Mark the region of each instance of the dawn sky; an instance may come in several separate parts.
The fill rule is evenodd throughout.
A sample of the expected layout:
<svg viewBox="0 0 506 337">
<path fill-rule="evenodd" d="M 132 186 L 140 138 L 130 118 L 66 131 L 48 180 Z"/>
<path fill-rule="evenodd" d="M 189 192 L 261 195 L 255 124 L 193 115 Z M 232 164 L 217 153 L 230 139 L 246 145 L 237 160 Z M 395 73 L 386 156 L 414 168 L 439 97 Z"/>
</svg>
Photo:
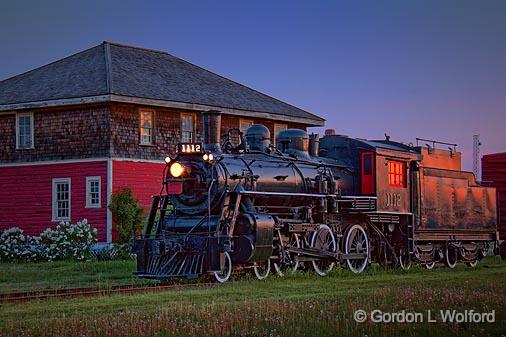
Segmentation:
<svg viewBox="0 0 506 337">
<path fill-rule="evenodd" d="M 482 153 L 506 152 L 506 1 L 247 1 L 63 1 L 28 1 L 18 0 L 0 2 L 0 79 L 4 79 L 90 47 L 106 40 L 166 51 L 222 75 L 326 118 L 328 128 L 335 128 L 338 133 L 365 138 L 383 138 L 385 131 L 395 140 L 411 142 L 416 136 L 457 143 L 464 156 L 464 168 L 471 170 L 472 134 L 481 133 Z"/>
</svg>

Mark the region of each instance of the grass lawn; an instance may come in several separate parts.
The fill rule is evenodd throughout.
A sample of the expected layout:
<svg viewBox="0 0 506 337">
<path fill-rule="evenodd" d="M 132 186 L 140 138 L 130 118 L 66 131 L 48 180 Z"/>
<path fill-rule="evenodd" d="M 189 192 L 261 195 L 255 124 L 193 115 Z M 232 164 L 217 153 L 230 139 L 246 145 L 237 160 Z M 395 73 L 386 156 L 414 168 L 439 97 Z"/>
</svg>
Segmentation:
<svg viewBox="0 0 506 337">
<path fill-rule="evenodd" d="M 12 304 L 0 304 L 0 334 L 33 336 L 42 335 L 69 336 L 213 336 L 217 335 L 248 336 L 338 336 L 342 335 L 373 336 L 440 336 L 500 336 L 506 334 L 506 264 L 495 258 L 489 258 L 474 270 L 461 265 L 451 271 L 442 267 L 431 271 L 415 268 L 409 271 L 384 271 L 378 268 L 370 268 L 365 274 L 355 275 L 339 269 L 324 278 L 311 274 L 299 274 L 282 278 L 272 277 L 264 281 L 244 278 L 211 288 L 195 288 L 155 293 L 40 301 Z M 14 265 L 2 265 L 2 291 L 29 287 L 30 280 L 39 282 L 39 287 L 47 287 L 54 283 L 60 285 L 91 285 L 99 279 L 105 284 L 137 282 L 129 275 L 134 265 L 130 262 L 103 262 L 86 264 L 54 264 L 66 281 L 58 282 L 58 272 L 51 270 L 52 264 L 39 264 L 40 269 L 29 265 L 19 265 L 23 272 L 13 271 L 20 281 L 17 286 L 9 285 L 8 277 L 3 273 Z M 422 313 L 424 322 L 412 323 L 356 323 L 352 316 L 358 308 L 370 313 L 374 308 L 389 313 L 403 310 Z M 427 310 L 432 310 L 434 317 L 443 308 L 461 312 L 472 309 L 476 312 L 489 312 L 495 309 L 495 323 L 442 323 L 439 316 L 436 323 L 426 323 Z M 38 278 L 28 273 L 31 267 L 40 274 Z"/>
<path fill-rule="evenodd" d="M 131 260 L 126 261 L 80 262 L 59 261 L 55 262 L 31 263 L 0 263 L 0 294 L 14 292 L 46 290 L 50 289 L 90 287 L 100 289 L 106 289 L 113 285 L 146 284 L 150 281 L 140 279 L 132 274 L 135 269 L 135 261 Z"/>
</svg>

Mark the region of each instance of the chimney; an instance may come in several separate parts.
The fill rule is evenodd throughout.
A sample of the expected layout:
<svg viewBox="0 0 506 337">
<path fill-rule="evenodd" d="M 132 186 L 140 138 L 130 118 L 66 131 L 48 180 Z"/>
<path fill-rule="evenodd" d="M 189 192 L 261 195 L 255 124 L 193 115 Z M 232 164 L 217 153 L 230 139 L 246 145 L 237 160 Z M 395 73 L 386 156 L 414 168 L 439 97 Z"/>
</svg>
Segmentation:
<svg viewBox="0 0 506 337">
<path fill-rule="evenodd" d="M 334 136 L 336 134 L 335 129 L 326 129 L 325 132 L 325 136 Z"/>
<path fill-rule="evenodd" d="M 221 134 L 221 115 L 220 111 L 214 110 L 211 110 L 203 112 L 203 128 L 204 144 L 204 148 L 206 151 L 217 152 L 221 152 L 220 144 Z"/>
<path fill-rule="evenodd" d="M 319 135 L 315 133 L 311 133 L 309 136 L 309 155 L 315 157 L 319 155 Z"/>
</svg>

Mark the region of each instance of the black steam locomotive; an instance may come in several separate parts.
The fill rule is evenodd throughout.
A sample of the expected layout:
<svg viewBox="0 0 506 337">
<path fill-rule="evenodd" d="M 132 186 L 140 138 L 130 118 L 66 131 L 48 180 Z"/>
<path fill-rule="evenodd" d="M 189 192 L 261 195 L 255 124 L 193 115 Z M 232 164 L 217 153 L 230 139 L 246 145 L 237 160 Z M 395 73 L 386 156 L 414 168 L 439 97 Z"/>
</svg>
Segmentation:
<svg viewBox="0 0 506 337">
<path fill-rule="evenodd" d="M 336 265 L 346 266 L 355 273 L 361 273 L 372 260 L 387 266 L 409 268 L 413 261 L 430 268 L 440 261 L 453 268 L 459 260 L 473 267 L 498 240 L 497 227 L 495 189 L 478 185 L 473 174 L 460 171 L 460 154 L 453 148 L 446 150 L 436 149 L 436 141 L 424 147 L 401 144 L 390 140 L 368 141 L 330 134 L 322 138 L 297 129 L 287 129 L 278 135 L 275 147 L 271 143 L 270 131 L 263 125 L 252 125 L 244 135 L 238 130 L 230 130 L 222 142 L 220 137 L 221 114 L 211 111 L 204 114 L 204 144 L 180 144 L 175 158 L 167 157 L 162 192 L 154 197 L 151 211 L 143 234 L 134 240 L 132 250 L 137 256 L 137 273 L 140 277 L 162 279 L 210 275 L 220 282 L 228 281 L 233 270 L 251 270 L 258 279 L 266 278 L 272 270 L 279 274 L 310 268 L 323 277 Z"/>
</svg>

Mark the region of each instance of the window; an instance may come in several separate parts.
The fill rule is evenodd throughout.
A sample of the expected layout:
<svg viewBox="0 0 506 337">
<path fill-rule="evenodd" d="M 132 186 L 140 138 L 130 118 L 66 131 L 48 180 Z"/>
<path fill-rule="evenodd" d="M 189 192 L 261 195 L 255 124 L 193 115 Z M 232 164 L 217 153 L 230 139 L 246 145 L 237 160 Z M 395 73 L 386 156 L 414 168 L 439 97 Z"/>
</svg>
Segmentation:
<svg viewBox="0 0 506 337">
<path fill-rule="evenodd" d="M 140 144 L 143 145 L 149 145 L 153 144 L 153 134 L 154 116 L 154 112 L 150 110 L 143 110 L 145 111 L 140 111 Z"/>
<path fill-rule="evenodd" d="M 406 172 L 406 163 L 404 162 L 392 161 L 388 161 L 389 186 L 396 187 L 406 187 L 406 178 L 405 180 Z"/>
<path fill-rule="evenodd" d="M 182 114 L 181 117 L 181 142 L 185 143 L 189 143 L 193 142 L 194 126 L 194 116 L 190 114 Z"/>
<path fill-rule="evenodd" d="M 281 124 L 275 124 L 274 127 L 274 143 L 277 143 L 277 138 L 279 133 L 287 129 L 287 125 Z"/>
<path fill-rule="evenodd" d="M 24 113 L 22 114 L 17 114 L 16 119 L 16 149 L 31 149 L 34 147 L 33 136 L 33 113 Z"/>
<path fill-rule="evenodd" d="M 362 152 L 361 155 L 361 194 L 366 195 L 371 195 L 375 193 L 375 170 L 374 172 L 375 161 L 374 152 Z"/>
<path fill-rule="evenodd" d="M 243 134 L 243 136 L 246 132 L 246 130 L 254 124 L 253 121 L 249 120 L 242 120 L 241 118 L 240 123 L 240 129 Z"/>
<path fill-rule="evenodd" d="M 101 179 L 98 175 L 97 177 L 86 177 L 86 208 L 101 208 Z"/>
<path fill-rule="evenodd" d="M 70 221 L 71 205 L 71 178 L 57 178 L 52 180 L 52 215 L 53 221 Z"/>
</svg>

